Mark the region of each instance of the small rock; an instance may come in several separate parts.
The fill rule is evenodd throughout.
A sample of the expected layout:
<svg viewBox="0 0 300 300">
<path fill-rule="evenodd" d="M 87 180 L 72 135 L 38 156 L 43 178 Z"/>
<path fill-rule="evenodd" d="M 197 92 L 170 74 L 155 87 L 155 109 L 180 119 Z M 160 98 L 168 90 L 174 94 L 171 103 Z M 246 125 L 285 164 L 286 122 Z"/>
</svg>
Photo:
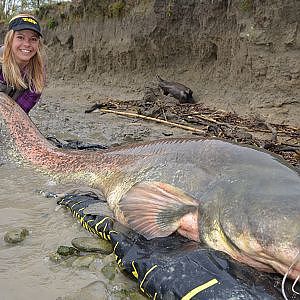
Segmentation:
<svg viewBox="0 0 300 300">
<path fill-rule="evenodd" d="M 60 263 L 62 260 L 62 256 L 56 252 L 51 252 L 50 254 L 49 252 L 48 258 L 49 256 L 49 260 L 55 263 Z"/>
<path fill-rule="evenodd" d="M 108 255 L 112 253 L 113 252 L 113 248 L 110 242 L 97 238 L 83 237 L 79 237 L 81 238 L 74 238 L 71 242 L 74 247 L 81 251 L 92 252 L 98 252 L 102 254 Z"/>
<path fill-rule="evenodd" d="M 110 281 L 114 279 L 116 274 L 117 269 L 117 265 L 116 262 L 112 262 L 104 266 L 101 270 L 101 271 L 105 278 L 106 278 Z"/>
<path fill-rule="evenodd" d="M 4 240 L 8 243 L 9 243 L 13 244 L 18 243 L 24 240 L 25 240 L 26 236 L 30 235 L 29 234 L 29 231 L 25 228 L 18 228 L 8 231 L 4 236 Z"/>
<path fill-rule="evenodd" d="M 79 253 L 79 252 L 76 248 L 67 246 L 59 246 L 57 250 L 57 254 L 61 255 L 62 256 L 78 255 Z"/>
<path fill-rule="evenodd" d="M 89 270 L 92 272 L 98 273 L 105 264 L 103 263 L 103 259 L 99 254 L 95 259 L 89 266 Z"/>
<path fill-rule="evenodd" d="M 79 268 L 87 268 L 89 267 L 91 263 L 93 263 L 96 257 L 93 255 L 88 255 L 84 256 L 81 256 L 75 259 L 72 264 L 72 267 Z"/>
<path fill-rule="evenodd" d="M 73 267 L 73 263 L 76 259 L 77 260 L 78 257 L 74 256 L 65 256 L 67 257 L 62 257 L 62 261 L 60 262 L 59 262 L 61 266 L 69 268 Z"/>
<path fill-rule="evenodd" d="M 107 288 L 105 283 L 101 281 L 95 281 L 86 286 L 79 290 L 71 294 L 61 297 L 60 297 L 56 300 L 82 300 L 101 299 L 106 299 L 105 295 L 107 294 Z"/>
<path fill-rule="evenodd" d="M 167 131 L 169 132 L 165 131 L 161 133 L 165 136 L 172 136 L 173 134 L 173 132 Z"/>
<path fill-rule="evenodd" d="M 110 299 L 113 300 L 139 300 L 148 299 L 143 295 L 142 295 L 140 291 L 138 289 L 134 288 L 129 288 L 124 285 L 120 284 L 115 286 L 110 290 Z"/>
</svg>

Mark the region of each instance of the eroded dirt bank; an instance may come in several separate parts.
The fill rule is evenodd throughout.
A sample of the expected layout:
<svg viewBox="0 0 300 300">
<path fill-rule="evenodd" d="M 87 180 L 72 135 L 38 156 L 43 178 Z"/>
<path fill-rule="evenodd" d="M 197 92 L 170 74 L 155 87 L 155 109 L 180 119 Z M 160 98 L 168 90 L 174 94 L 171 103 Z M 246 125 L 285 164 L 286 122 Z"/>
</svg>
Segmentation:
<svg viewBox="0 0 300 300">
<path fill-rule="evenodd" d="M 209 106 L 245 114 L 254 112 L 264 116 L 266 120 L 278 123 L 287 123 L 300 126 L 300 35 L 299 31 L 300 1 L 262 1 L 248 0 L 216 1 L 150 0 L 104 1 L 84 0 L 44 8 L 40 13 L 44 29 L 49 58 L 48 72 L 52 79 L 62 78 L 75 80 L 84 90 L 88 88 L 84 80 L 90 80 L 95 86 L 104 84 L 112 90 L 120 86 L 128 87 L 138 93 L 143 91 L 144 85 L 151 81 L 155 81 L 155 74 L 159 74 L 164 78 L 184 83 L 192 89 L 196 100 Z"/>
</svg>

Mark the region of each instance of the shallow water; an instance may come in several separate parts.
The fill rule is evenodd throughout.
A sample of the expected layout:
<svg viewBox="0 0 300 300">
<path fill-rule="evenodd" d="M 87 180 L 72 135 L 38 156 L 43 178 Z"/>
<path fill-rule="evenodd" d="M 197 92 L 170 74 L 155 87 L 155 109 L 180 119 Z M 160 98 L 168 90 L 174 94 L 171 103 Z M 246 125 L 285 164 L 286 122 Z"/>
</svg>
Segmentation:
<svg viewBox="0 0 300 300">
<path fill-rule="evenodd" d="M 1 300 L 24 300 L 42 297 L 43 300 L 52 300 L 72 293 L 98 280 L 108 283 L 100 271 L 102 265 L 89 269 L 77 269 L 56 264 L 49 260 L 48 256 L 51 252 L 55 252 L 60 245 L 66 245 L 71 246 L 71 240 L 76 237 L 91 236 L 72 216 L 70 212 L 62 208 L 58 209 L 55 198 L 46 198 L 38 191 L 62 192 L 73 186 L 64 186 L 59 183 L 55 183 L 47 176 L 37 173 L 32 169 L 17 165 L 7 160 L 5 151 L 1 147 L 2 139 L 0 143 L 0 282 Z M 33 121 L 45 136 L 55 136 L 61 139 L 68 139 L 107 144 L 112 144 L 115 140 L 113 133 L 120 134 L 123 138 L 124 128 L 124 121 L 114 122 L 114 118 L 108 115 L 103 118 L 96 114 L 84 114 L 84 109 L 90 106 L 84 102 L 73 106 L 69 104 L 75 100 L 71 97 L 62 101 L 49 96 L 30 113 Z M 13 245 L 6 243 L 3 238 L 7 231 L 19 227 L 26 227 L 30 233 L 23 242 Z M 117 280 L 129 287 L 136 286 L 135 282 L 121 274 Z M 110 123 L 106 119 L 110 117 Z"/>
<path fill-rule="evenodd" d="M 48 178 L 36 174 L 29 170 L 10 164 L 0 165 L 0 237 L 0 287 L 2 300 L 23 299 L 29 299 L 43 295 L 44 300 L 57 298 L 97 280 L 103 280 L 100 273 L 96 273 L 86 270 L 77 270 L 56 265 L 48 259 L 48 254 L 56 250 L 59 245 L 71 245 L 70 241 L 75 237 L 89 235 L 74 220 L 68 212 L 62 209 L 56 210 L 57 205 L 53 198 L 46 198 L 35 190 L 50 190 L 55 188 Z M 4 234 L 10 229 L 25 226 L 30 232 L 29 236 L 23 242 L 14 245 L 8 244 L 3 240 Z"/>
</svg>

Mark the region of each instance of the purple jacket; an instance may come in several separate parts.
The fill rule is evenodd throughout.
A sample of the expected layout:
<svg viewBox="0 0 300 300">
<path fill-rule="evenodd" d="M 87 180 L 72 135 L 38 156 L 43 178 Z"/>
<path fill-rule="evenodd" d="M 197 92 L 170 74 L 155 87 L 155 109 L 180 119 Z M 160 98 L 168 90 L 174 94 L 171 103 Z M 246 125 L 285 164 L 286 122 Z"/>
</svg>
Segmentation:
<svg viewBox="0 0 300 300">
<path fill-rule="evenodd" d="M 30 89 L 25 89 L 27 90 L 23 90 L 21 94 L 17 97 L 16 102 L 21 106 L 24 111 L 28 114 L 29 112 L 39 100 L 41 96 L 41 94 L 30 91 Z M 2 69 L 0 67 L 0 83 L 7 85 L 3 77 Z M 5 92 L 4 90 L 1 91 Z"/>
</svg>

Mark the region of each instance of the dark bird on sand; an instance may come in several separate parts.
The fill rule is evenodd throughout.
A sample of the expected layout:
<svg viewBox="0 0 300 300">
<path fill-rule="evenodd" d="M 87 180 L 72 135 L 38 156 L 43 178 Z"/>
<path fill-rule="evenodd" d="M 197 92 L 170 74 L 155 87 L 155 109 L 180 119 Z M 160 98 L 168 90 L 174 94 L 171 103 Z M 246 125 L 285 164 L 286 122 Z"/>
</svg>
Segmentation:
<svg viewBox="0 0 300 300">
<path fill-rule="evenodd" d="M 159 87 L 162 89 L 164 95 L 170 95 L 175 98 L 179 100 L 180 103 L 195 103 L 193 96 L 192 97 L 193 92 L 191 89 L 182 84 L 175 82 L 170 82 L 163 79 L 158 75 L 156 75 L 158 82 Z"/>
</svg>

